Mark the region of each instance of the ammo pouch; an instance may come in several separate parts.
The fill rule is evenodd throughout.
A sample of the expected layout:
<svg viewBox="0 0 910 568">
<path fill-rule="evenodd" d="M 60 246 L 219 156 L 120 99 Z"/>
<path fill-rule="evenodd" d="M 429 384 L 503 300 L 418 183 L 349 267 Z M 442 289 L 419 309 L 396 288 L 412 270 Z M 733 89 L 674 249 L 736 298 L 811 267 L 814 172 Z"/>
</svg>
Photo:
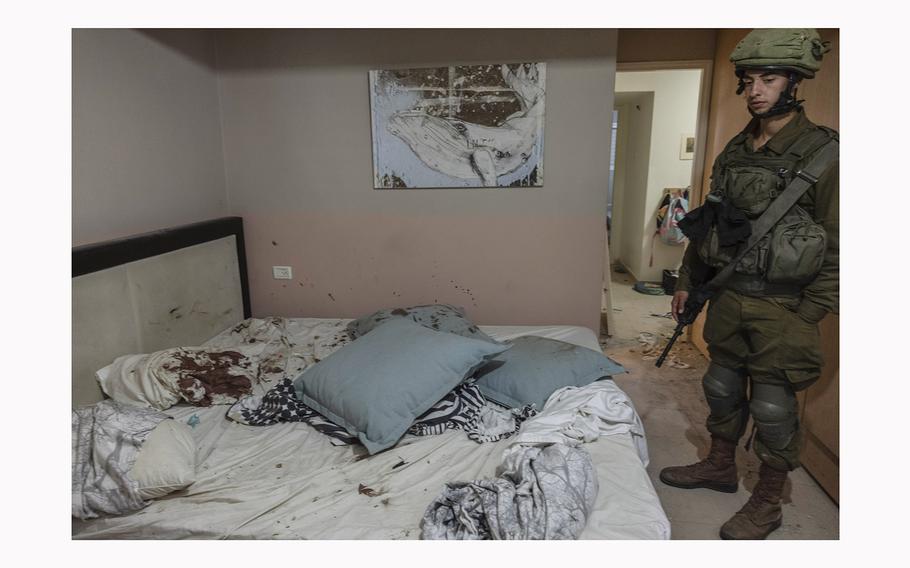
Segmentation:
<svg viewBox="0 0 910 568">
<path fill-rule="evenodd" d="M 826 248 L 826 233 L 823 227 L 817 224 L 799 205 L 795 205 L 775 226 L 770 233 L 770 240 L 765 263 L 764 280 L 773 283 L 809 283 L 821 269 Z"/>
<path fill-rule="evenodd" d="M 783 155 L 740 155 L 728 150 L 744 143 L 744 132 L 734 139 L 716 163 L 711 185 L 713 194 L 720 196 L 751 220 L 756 237 L 761 237 L 743 255 L 732 271 L 733 280 L 747 280 L 740 277 L 751 277 L 752 280 L 774 285 L 800 286 L 811 282 L 821 269 L 826 246 L 826 232 L 799 204 L 802 195 L 837 155 L 836 134 L 824 129 L 818 129 L 796 143 Z M 710 267 L 721 269 L 731 263 L 746 244 L 721 247 L 716 226 L 711 226 L 702 240 L 696 244 L 699 257 Z M 754 229 L 774 203 L 778 211 L 788 203 L 778 203 L 795 182 L 802 185 L 784 213 L 775 215 L 776 221 L 763 233 Z M 813 162 L 800 170 L 802 156 L 817 155 Z M 799 181 L 804 170 L 815 171 Z M 822 149 L 831 146 L 823 152 L 829 156 L 821 159 Z"/>
<path fill-rule="evenodd" d="M 718 186 L 726 196 L 732 206 L 740 210 L 750 219 L 756 219 L 764 212 L 777 195 L 781 194 L 786 186 L 786 180 L 781 172 L 785 172 L 792 167 L 792 163 L 785 160 L 771 160 L 765 159 L 766 164 L 762 166 L 732 163 L 723 170 Z"/>
<path fill-rule="evenodd" d="M 798 205 L 794 205 L 753 247 L 748 250 L 734 268 L 735 274 L 755 276 L 766 282 L 777 284 L 802 284 L 810 282 L 818 273 L 821 268 L 826 247 L 826 234 L 823 228 L 815 222 L 809 214 Z M 737 254 L 739 246 L 720 246 L 716 225 L 708 230 L 706 237 L 697 244 L 697 251 L 701 260 L 713 268 L 722 268 L 731 262 Z"/>
</svg>

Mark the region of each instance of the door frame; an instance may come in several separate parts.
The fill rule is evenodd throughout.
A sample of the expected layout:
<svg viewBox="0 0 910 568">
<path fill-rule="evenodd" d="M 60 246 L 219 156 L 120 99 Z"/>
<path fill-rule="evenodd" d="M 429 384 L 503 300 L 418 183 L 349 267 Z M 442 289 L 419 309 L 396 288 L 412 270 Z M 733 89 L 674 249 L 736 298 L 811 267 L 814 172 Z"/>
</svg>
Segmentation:
<svg viewBox="0 0 910 568">
<path fill-rule="evenodd" d="M 714 62 L 710 60 L 685 60 L 683 61 L 665 61 L 618 63 L 615 72 L 654 71 L 688 69 L 698 69 L 702 71 L 699 92 L 698 109 L 695 136 L 696 140 L 695 152 L 691 179 L 690 204 L 702 203 L 702 183 L 706 161 L 707 131 L 711 98 L 711 90 Z"/>
<path fill-rule="evenodd" d="M 703 177 L 705 171 L 708 127 L 714 64 L 713 60 L 697 60 L 663 61 L 617 63 L 615 72 L 655 71 L 689 69 L 698 69 L 702 71 L 700 82 L 695 136 L 696 140 L 695 152 L 690 183 L 689 204 L 700 204 L 703 199 Z M 612 268 L 609 247 L 609 235 L 603 240 L 606 247 L 602 288 L 601 334 L 612 335 L 614 331 L 612 291 L 610 284 Z M 617 132 L 617 145 L 620 137 Z"/>
</svg>

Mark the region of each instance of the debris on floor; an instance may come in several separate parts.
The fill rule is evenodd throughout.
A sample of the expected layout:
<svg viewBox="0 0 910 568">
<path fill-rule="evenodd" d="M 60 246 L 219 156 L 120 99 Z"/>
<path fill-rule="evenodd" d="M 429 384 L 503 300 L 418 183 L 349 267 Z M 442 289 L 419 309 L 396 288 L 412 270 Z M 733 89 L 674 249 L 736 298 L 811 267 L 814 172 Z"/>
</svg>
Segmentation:
<svg viewBox="0 0 910 568">
<path fill-rule="evenodd" d="M 661 341 L 659 337 L 653 333 L 647 332 L 641 332 L 638 337 L 638 341 L 642 346 L 641 352 L 643 361 L 657 360 L 667 342 Z M 681 360 L 678 356 L 670 354 L 664 363 L 669 367 L 681 369 L 687 369 L 693 366 Z"/>
<path fill-rule="evenodd" d="M 640 293 L 648 295 L 665 295 L 665 291 L 661 283 L 655 282 L 638 281 L 633 286 L 634 290 Z"/>
<path fill-rule="evenodd" d="M 667 360 L 666 360 L 665 364 L 670 367 L 680 369 L 687 369 L 693 366 L 682 361 L 676 356 L 668 356 Z"/>
<path fill-rule="evenodd" d="M 653 333 L 647 332 L 640 332 L 637 339 L 639 343 L 650 348 L 656 345 L 657 341 L 657 337 Z"/>
<path fill-rule="evenodd" d="M 672 319 L 672 312 L 667 312 L 664 314 L 651 313 L 650 315 L 654 317 L 664 318 L 668 319 Z"/>
</svg>

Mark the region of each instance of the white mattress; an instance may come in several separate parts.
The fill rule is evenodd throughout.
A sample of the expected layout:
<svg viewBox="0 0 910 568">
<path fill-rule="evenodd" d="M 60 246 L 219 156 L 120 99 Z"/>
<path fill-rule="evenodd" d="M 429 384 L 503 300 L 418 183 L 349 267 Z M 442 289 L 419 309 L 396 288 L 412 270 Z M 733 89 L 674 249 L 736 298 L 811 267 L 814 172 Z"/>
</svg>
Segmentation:
<svg viewBox="0 0 910 568">
<path fill-rule="evenodd" d="M 197 446 L 197 481 L 187 489 L 159 499 L 135 514 L 84 521 L 73 520 L 73 538 L 179 539 L 184 538 L 347 539 L 417 539 L 420 534 L 419 522 L 427 506 L 440 492 L 446 482 L 491 478 L 509 440 L 478 445 L 457 429 L 429 437 L 407 436 L 393 448 L 369 458 L 361 446 L 332 446 L 328 438 L 301 422 L 261 427 L 246 426 L 225 419 L 226 406 L 206 408 L 176 406 L 166 412 L 185 422 L 195 414 L 200 421 L 193 431 Z M 584 446 L 591 454 L 597 470 L 600 488 L 595 509 L 581 537 L 587 539 L 669 539 L 671 527 L 629 434 L 603 436 Z M 563 326 L 532 327 L 480 326 L 486 333 L 498 339 L 510 339 L 522 335 L 537 335 L 558 339 L 599 350 L 596 335 L 586 328 Z M 296 320 L 302 329 L 313 329 L 337 320 L 307 318 Z"/>
</svg>

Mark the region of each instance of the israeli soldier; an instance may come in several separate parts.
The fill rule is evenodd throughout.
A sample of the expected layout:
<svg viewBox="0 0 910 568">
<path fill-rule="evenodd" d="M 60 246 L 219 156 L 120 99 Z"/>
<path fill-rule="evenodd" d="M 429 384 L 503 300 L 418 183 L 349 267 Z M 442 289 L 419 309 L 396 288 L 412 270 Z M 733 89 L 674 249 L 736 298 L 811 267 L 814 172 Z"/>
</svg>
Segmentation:
<svg viewBox="0 0 910 568">
<path fill-rule="evenodd" d="M 704 488 L 733 493 L 739 488 L 734 453 L 752 415 L 754 447 L 761 462 L 758 482 L 747 504 L 719 529 L 723 539 L 764 539 L 782 524 L 781 496 L 788 473 L 798 467 L 801 440 L 796 394 L 817 381 L 822 367 L 818 323 L 828 313 L 838 312 L 839 249 L 838 206 L 838 159 L 833 158 L 795 205 L 740 261 L 722 289 L 709 301 L 704 331 L 711 362 L 702 382 L 710 413 L 706 423 L 712 442 L 707 458 L 692 465 L 663 468 L 659 477 L 665 484 L 681 488 Z M 728 216 L 701 228 L 703 238 L 689 240 L 671 307 L 674 317 L 682 312 L 697 274 L 720 269 L 733 259 L 743 238 L 734 234 L 757 218 L 824 146 L 838 143 L 837 132 L 810 123 L 796 95 L 800 81 L 813 78 L 828 47 L 813 29 L 755 29 L 736 46 L 730 57 L 753 119 L 725 148 L 713 164 L 710 199 L 727 206 Z"/>
</svg>

